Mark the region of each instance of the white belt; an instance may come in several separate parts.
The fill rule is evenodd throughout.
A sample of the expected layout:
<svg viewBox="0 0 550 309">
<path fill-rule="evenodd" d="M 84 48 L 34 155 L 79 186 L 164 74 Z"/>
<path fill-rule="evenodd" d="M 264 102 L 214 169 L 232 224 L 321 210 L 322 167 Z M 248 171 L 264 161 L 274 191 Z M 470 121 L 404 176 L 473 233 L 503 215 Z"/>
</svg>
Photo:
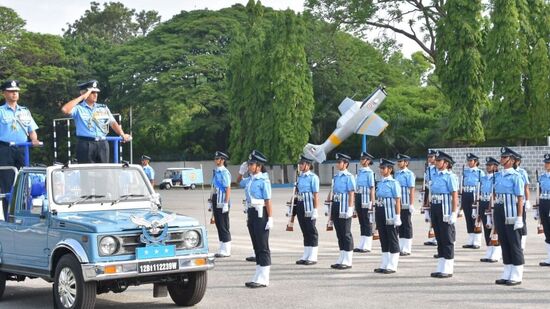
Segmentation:
<svg viewBox="0 0 550 309">
<path fill-rule="evenodd" d="M 540 199 L 545 200 L 550 200 L 550 192 L 542 192 L 540 195 Z"/>
<path fill-rule="evenodd" d="M 443 201 L 446 195 L 444 194 L 432 194 L 431 197 L 431 201 L 434 202 L 439 202 Z"/>
<path fill-rule="evenodd" d="M 491 200 L 491 196 L 489 195 L 481 195 L 480 200 L 483 201 L 489 201 Z"/>
<path fill-rule="evenodd" d="M 477 189 L 477 187 L 475 186 L 464 186 L 463 189 L 464 192 L 475 192 Z"/>
</svg>

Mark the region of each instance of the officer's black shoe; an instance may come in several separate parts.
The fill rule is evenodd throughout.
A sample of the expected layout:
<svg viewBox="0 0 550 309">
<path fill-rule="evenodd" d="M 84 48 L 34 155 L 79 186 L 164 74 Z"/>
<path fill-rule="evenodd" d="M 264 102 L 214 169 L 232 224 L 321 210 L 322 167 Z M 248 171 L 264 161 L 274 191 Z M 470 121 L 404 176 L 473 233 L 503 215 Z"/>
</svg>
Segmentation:
<svg viewBox="0 0 550 309">
<path fill-rule="evenodd" d="M 435 278 L 440 277 L 438 276 L 442 273 L 438 272 L 434 272 L 430 274 L 430 276 Z"/>
<path fill-rule="evenodd" d="M 245 285 L 246 287 L 250 287 L 251 284 L 255 282 L 246 282 Z"/>
<path fill-rule="evenodd" d="M 497 279 L 496 281 L 495 279 L 495 284 L 500 285 L 506 285 L 508 281 L 509 280 L 503 279 Z"/>
<path fill-rule="evenodd" d="M 247 287 L 252 288 L 259 288 L 268 287 L 264 284 L 256 283 L 257 282 L 252 282 L 248 285 L 247 286 Z"/>
<path fill-rule="evenodd" d="M 373 270 L 375 271 L 373 272 L 378 273 L 385 273 L 383 272 L 387 269 L 377 268 Z"/>
<path fill-rule="evenodd" d="M 550 266 L 550 263 L 542 262 L 540 262 L 539 265 L 540 266 L 544 267 L 549 266 Z"/>
<path fill-rule="evenodd" d="M 523 282 L 520 281 L 510 280 L 509 279 L 506 283 L 507 286 L 512 286 L 519 285 Z"/>
<path fill-rule="evenodd" d="M 299 259 L 301 260 L 297 260 L 295 263 L 299 265 L 304 265 L 306 262 L 306 260 L 305 260 Z"/>
<path fill-rule="evenodd" d="M 451 278 L 453 275 L 454 274 L 440 273 L 435 277 L 440 278 Z"/>
<path fill-rule="evenodd" d="M 427 241 L 423 243 L 425 244 L 423 245 L 432 246 L 437 246 L 437 243 L 429 241 Z"/>
<path fill-rule="evenodd" d="M 332 264 L 330 267 L 334 269 L 338 269 L 339 268 L 341 264 Z"/>
<path fill-rule="evenodd" d="M 439 258 L 439 255 L 438 254 L 434 254 L 433 257 L 434 258 Z"/>
<path fill-rule="evenodd" d="M 410 256 L 411 254 L 407 252 L 400 252 L 400 256 Z"/>
<path fill-rule="evenodd" d="M 474 247 L 474 245 L 466 244 L 468 245 L 463 245 L 462 248 L 464 248 L 469 249 Z"/>
<path fill-rule="evenodd" d="M 217 252 L 214 256 L 217 258 L 221 258 L 230 257 L 230 255 L 226 255 L 218 253 Z"/>
<path fill-rule="evenodd" d="M 372 251 L 365 249 L 363 249 L 355 248 L 354 247 L 353 252 L 362 253 L 368 253 Z"/>
<path fill-rule="evenodd" d="M 395 270 L 388 269 L 384 269 L 382 273 L 383 274 L 392 274 L 396 272 Z"/>
<path fill-rule="evenodd" d="M 494 263 L 498 262 L 498 260 L 486 258 L 481 258 L 480 260 L 481 262 Z"/>
<path fill-rule="evenodd" d="M 351 265 L 339 264 L 339 267 L 338 265 L 337 269 L 342 270 L 349 269 L 353 267 Z"/>
<path fill-rule="evenodd" d="M 255 262 L 256 260 L 257 259 L 253 256 L 248 256 L 250 257 L 246 257 L 245 260 L 251 262 Z"/>
<path fill-rule="evenodd" d="M 307 260 L 302 264 L 308 266 L 310 265 L 313 265 L 317 264 L 317 261 L 311 261 Z"/>
</svg>

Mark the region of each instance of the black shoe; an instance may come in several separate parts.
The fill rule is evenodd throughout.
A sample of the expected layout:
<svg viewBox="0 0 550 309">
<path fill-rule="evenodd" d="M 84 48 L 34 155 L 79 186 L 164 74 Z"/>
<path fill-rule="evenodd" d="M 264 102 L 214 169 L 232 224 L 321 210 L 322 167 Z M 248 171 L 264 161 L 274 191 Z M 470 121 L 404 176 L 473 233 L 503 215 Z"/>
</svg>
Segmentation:
<svg viewBox="0 0 550 309">
<path fill-rule="evenodd" d="M 362 253 L 366 253 L 370 252 L 370 250 L 364 249 L 355 248 L 354 247 L 353 252 Z"/>
<path fill-rule="evenodd" d="M 435 254 L 434 253 L 433 258 L 437 258 L 435 259 L 439 258 L 439 255 L 437 254 Z"/>
<path fill-rule="evenodd" d="M 334 269 L 339 269 L 339 268 L 341 264 L 332 264 L 330 267 Z"/>
<path fill-rule="evenodd" d="M 440 278 L 451 278 L 453 275 L 454 274 L 440 273 L 435 277 Z"/>
<path fill-rule="evenodd" d="M 247 287 L 252 288 L 259 288 L 268 287 L 264 284 L 262 284 L 254 282 L 250 282 L 247 286 Z"/>
<path fill-rule="evenodd" d="M 550 266 L 550 263 L 542 262 L 540 262 L 539 265 L 540 266 L 544 267 L 549 266 Z"/>
<path fill-rule="evenodd" d="M 218 253 L 217 252 L 214 256 L 217 258 L 221 258 L 230 257 L 230 255 L 226 255 Z"/>
<path fill-rule="evenodd" d="M 302 264 L 308 266 L 310 265 L 313 265 L 317 264 L 317 261 L 311 261 L 307 260 Z"/>
<path fill-rule="evenodd" d="M 256 258 L 253 256 L 248 256 L 250 257 L 246 257 L 245 260 L 249 262 L 256 262 Z"/>
<path fill-rule="evenodd" d="M 299 259 L 301 260 L 297 260 L 295 263 L 299 265 L 304 265 L 306 262 L 306 260 L 305 260 Z"/>
<path fill-rule="evenodd" d="M 378 273 L 385 273 L 383 272 L 387 269 L 377 268 L 373 270 L 375 271 L 373 272 Z"/>
<path fill-rule="evenodd" d="M 439 272 L 434 272 L 429 275 L 432 277 L 436 278 L 442 273 Z"/>
<path fill-rule="evenodd" d="M 469 249 L 474 247 L 474 245 L 472 245 L 466 244 L 468 245 L 463 245 L 462 248 L 464 248 Z"/>
<path fill-rule="evenodd" d="M 382 273 L 385 274 L 392 274 L 396 272 L 395 270 L 388 269 L 384 269 Z"/>
<path fill-rule="evenodd" d="M 407 252 L 400 252 L 400 256 L 410 256 L 411 254 Z"/>
<path fill-rule="evenodd" d="M 478 245 L 472 245 L 472 249 L 480 249 L 480 246 Z"/>
<path fill-rule="evenodd" d="M 251 287 L 249 286 L 255 282 L 246 282 L 245 285 L 247 287 Z"/>
<path fill-rule="evenodd" d="M 506 285 L 508 281 L 509 280 L 503 279 L 497 279 L 496 281 L 495 279 L 495 284 L 500 285 Z"/>
<path fill-rule="evenodd" d="M 338 265 L 337 269 L 342 270 L 348 269 L 352 268 L 352 266 L 343 264 L 339 264 L 339 267 Z"/>
<path fill-rule="evenodd" d="M 520 281 L 510 280 L 509 279 L 506 283 L 507 286 L 512 286 L 519 285 L 523 282 Z"/>
<path fill-rule="evenodd" d="M 427 241 L 423 243 L 425 244 L 423 245 L 432 246 L 437 246 L 437 243 L 429 241 Z"/>
<path fill-rule="evenodd" d="M 481 262 L 494 263 L 498 262 L 498 260 L 491 259 L 487 258 L 481 258 L 480 260 Z"/>
</svg>

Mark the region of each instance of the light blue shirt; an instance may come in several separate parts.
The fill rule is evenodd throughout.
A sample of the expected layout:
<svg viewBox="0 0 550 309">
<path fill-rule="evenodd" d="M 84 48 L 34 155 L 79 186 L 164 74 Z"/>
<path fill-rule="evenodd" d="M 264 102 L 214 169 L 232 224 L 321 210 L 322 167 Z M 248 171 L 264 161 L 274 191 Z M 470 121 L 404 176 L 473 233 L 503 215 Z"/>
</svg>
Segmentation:
<svg viewBox="0 0 550 309">
<path fill-rule="evenodd" d="M 547 172 L 539 176 L 540 190 L 541 193 L 550 193 L 550 172 Z"/>
<path fill-rule="evenodd" d="M 456 176 L 451 172 L 447 170 L 442 171 L 438 171 L 433 175 L 430 190 L 432 194 L 450 194 L 454 192 L 458 191 L 458 180 Z"/>
<path fill-rule="evenodd" d="M 0 141 L 7 142 L 21 143 L 26 142 L 28 138 L 27 134 L 35 131 L 38 127 L 33 118 L 28 108 L 16 104 L 15 111 L 6 103 L 0 107 Z"/>
<path fill-rule="evenodd" d="M 399 182 L 391 176 L 388 176 L 379 181 L 376 188 L 376 197 L 377 199 L 382 198 L 396 198 L 401 197 L 401 188 Z"/>
<path fill-rule="evenodd" d="M 305 173 L 301 173 L 298 177 L 297 185 L 298 191 L 299 193 L 314 192 L 319 192 L 319 178 L 317 175 L 310 171 L 309 171 Z"/>
<path fill-rule="evenodd" d="M 334 176 L 333 181 L 334 183 L 333 188 L 333 192 L 337 194 L 342 193 L 348 193 L 351 191 L 355 191 L 356 187 L 355 185 L 355 181 L 353 175 L 347 170 L 343 170 L 345 171 L 340 171 Z"/>
<path fill-rule="evenodd" d="M 415 187 L 416 176 L 415 175 L 412 171 L 407 168 L 406 168 L 396 172 L 395 177 L 395 178 L 399 183 L 401 187 L 404 187 L 411 188 Z"/>
<path fill-rule="evenodd" d="M 482 195 L 489 195 L 492 193 L 493 189 L 493 174 L 486 174 L 481 177 L 481 181 L 480 192 Z"/>
<path fill-rule="evenodd" d="M 271 186 L 269 178 L 267 173 L 259 173 L 242 179 L 239 186 L 245 188 L 245 194 L 247 202 L 249 203 L 251 202 L 251 198 L 268 200 L 271 199 Z"/>
<path fill-rule="evenodd" d="M 528 185 L 530 182 L 528 174 L 526 170 L 521 167 L 519 167 L 515 170 L 518 172 L 519 172 L 523 179 L 524 184 Z"/>
<path fill-rule="evenodd" d="M 77 136 L 94 138 L 97 137 L 104 137 L 108 134 L 110 125 L 116 121 L 108 108 L 105 104 L 96 103 L 95 102 L 91 108 L 84 100 L 73 108 L 71 112 L 71 115 L 75 122 Z"/>
<path fill-rule="evenodd" d="M 477 167 L 472 168 L 466 167 L 465 169 L 464 167 L 463 180 L 463 185 L 466 186 L 476 186 L 480 182 L 480 178 L 484 176 L 485 174 L 484 172 Z"/>
<path fill-rule="evenodd" d="M 154 169 L 149 165 L 145 166 L 142 166 L 143 169 L 146 175 L 149 180 L 154 180 Z"/>
<path fill-rule="evenodd" d="M 512 194 L 518 196 L 524 196 L 524 183 L 523 178 L 520 173 L 513 169 L 514 168 L 510 168 L 495 174 L 495 190 L 496 194 Z"/>
<path fill-rule="evenodd" d="M 370 167 L 361 167 L 358 172 L 356 180 L 357 187 L 365 187 L 370 188 L 374 187 L 374 173 Z"/>
<path fill-rule="evenodd" d="M 222 167 L 217 167 L 214 172 L 212 183 L 216 188 L 221 190 L 224 191 L 231 185 L 231 175 L 229 171 L 225 166 L 220 166 Z"/>
<path fill-rule="evenodd" d="M 431 181 L 431 180 L 437 172 L 437 170 L 435 166 L 433 165 L 428 165 L 424 173 L 424 178 L 425 176 L 426 181 Z"/>
</svg>

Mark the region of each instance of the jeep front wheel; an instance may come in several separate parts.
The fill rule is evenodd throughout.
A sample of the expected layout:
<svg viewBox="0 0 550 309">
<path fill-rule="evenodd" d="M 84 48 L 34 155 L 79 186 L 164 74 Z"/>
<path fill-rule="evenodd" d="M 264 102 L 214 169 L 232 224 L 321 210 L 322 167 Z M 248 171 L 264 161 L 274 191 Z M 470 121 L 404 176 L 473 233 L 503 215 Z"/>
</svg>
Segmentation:
<svg viewBox="0 0 550 309">
<path fill-rule="evenodd" d="M 172 299 L 176 305 L 181 306 L 192 306 L 200 302 L 205 294 L 207 283 L 207 271 L 201 271 L 199 272 L 192 272 L 188 274 L 188 280 L 184 282 L 182 281 L 168 284 L 168 291 Z"/>
<path fill-rule="evenodd" d="M 84 282 L 81 267 L 79 261 L 72 254 L 65 254 L 59 261 L 56 267 L 53 288 L 54 307 L 66 309 L 81 308 L 87 309 L 90 308 L 94 308 L 96 299 L 96 282 Z"/>
<path fill-rule="evenodd" d="M 1 299 L 4 293 L 6 284 L 7 277 L 6 273 L 2 272 L 0 272 L 0 299 Z"/>
</svg>

